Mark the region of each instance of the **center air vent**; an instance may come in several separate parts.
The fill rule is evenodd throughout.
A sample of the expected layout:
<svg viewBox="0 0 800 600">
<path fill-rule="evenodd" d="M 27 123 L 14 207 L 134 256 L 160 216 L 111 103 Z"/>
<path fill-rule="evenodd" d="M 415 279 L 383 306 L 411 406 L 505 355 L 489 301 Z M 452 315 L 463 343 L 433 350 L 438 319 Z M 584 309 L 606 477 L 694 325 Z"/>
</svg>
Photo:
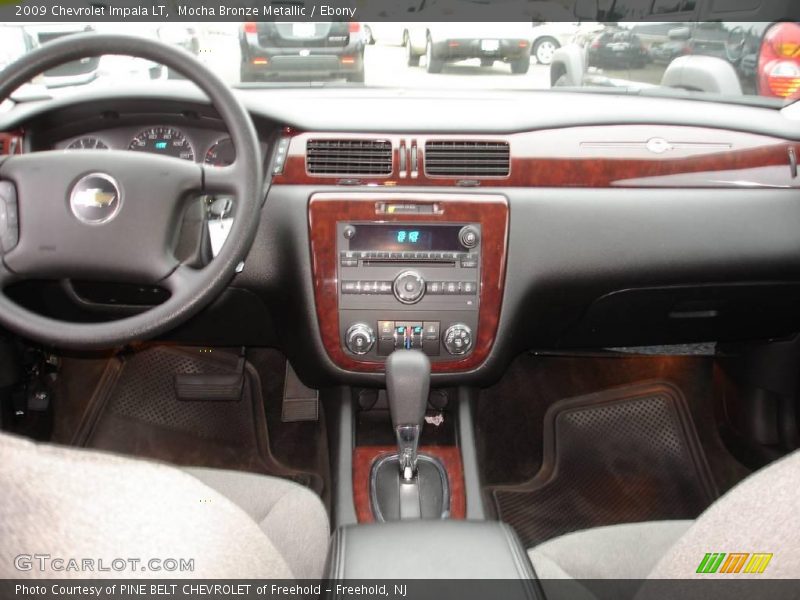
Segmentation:
<svg viewBox="0 0 800 600">
<path fill-rule="evenodd" d="M 306 165 L 308 173 L 322 175 L 380 175 L 387 176 L 392 174 L 392 146 L 389 140 L 331 139 L 312 139 L 307 142 Z"/>
<path fill-rule="evenodd" d="M 510 169 L 510 151 L 508 142 L 447 140 L 440 141 L 427 141 L 425 145 L 425 171 L 427 175 L 434 176 L 473 177 L 508 176 Z"/>
</svg>

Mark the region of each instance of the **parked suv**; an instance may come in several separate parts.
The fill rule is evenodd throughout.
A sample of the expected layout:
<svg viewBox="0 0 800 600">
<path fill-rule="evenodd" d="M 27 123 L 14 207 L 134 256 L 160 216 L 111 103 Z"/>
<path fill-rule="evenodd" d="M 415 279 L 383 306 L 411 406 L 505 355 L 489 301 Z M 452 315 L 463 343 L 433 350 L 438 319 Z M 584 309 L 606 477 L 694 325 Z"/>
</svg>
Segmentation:
<svg viewBox="0 0 800 600">
<path fill-rule="evenodd" d="M 599 34 L 593 40 L 587 50 L 587 66 L 601 66 L 632 67 L 642 67 L 648 62 L 648 53 L 639 36 L 629 31 L 620 31 L 610 30 Z"/>
<path fill-rule="evenodd" d="M 289 78 L 298 77 L 306 80 L 313 79 L 342 78 L 354 82 L 364 82 L 364 50 L 366 42 L 359 22 L 334 22 L 244 22 L 238 31 L 241 50 L 241 82 L 249 82 L 274 78 Z"/>
<path fill-rule="evenodd" d="M 530 39 L 531 24 L 522 23 L 464 22 L 456 23 L 438 22 L 425 24 L 412 28 L 407 40 L 407 56 L 409 65 L 418 65 L 423 54 L 426 58 L 426 70 L 430 73 L 440 73 L 446 63 L 476 58 L 480 59 L 482 67 L 492 66 L 496 61 L 509 63 L 513 74 L 525 74 L 530 68 Z"/>
</svg>

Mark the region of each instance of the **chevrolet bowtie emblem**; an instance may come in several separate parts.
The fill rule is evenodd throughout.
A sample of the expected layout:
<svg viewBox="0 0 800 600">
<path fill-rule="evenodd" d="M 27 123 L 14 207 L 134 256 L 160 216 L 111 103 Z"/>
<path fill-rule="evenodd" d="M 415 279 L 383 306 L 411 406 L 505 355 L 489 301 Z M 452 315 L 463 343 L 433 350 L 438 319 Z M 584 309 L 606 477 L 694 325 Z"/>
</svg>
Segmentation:
<svg viewBox="0 0 800 600">
<path fill-rule="evenodd" d="M 105 207 L 110 205 L 116 198 L 116 194 L 103 191 L 102 189 L 96 188 L 91 188 L 84 190 L 76 191 L 74 198 L 74 204 L 78 206 L 89 207 Z"/>
<path fill-rule="evenodd" d="M 120 209 L 122 201 L 121 191 L 118 182 L 112 177 L 103 173 L 93 173 L 83 177 L 74 184 L 70 196 L 70 207 L 75 217 L 84 223 L 92 225 L 102 224 L 111 220 L 116 216 Z"/>
</svg>

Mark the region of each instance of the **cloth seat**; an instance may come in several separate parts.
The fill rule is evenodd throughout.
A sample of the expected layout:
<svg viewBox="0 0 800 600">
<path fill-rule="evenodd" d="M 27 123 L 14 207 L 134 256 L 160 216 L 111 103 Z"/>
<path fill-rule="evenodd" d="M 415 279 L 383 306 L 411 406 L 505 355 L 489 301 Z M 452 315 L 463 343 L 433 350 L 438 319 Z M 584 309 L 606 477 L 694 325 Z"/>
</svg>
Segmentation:
<svg viewBox="0 0 800 600">
<path fill-rule="evenodd" d="M 321 577 L 326 559 L 330 528 L 327 514 L 319 497 L 301 485 L 282 479 L 255 474 L 207 468 L 186 468 L 184 470 L 227 498 L 243 510 L 254 520 L 280 553 L 296 577 L 303 579 Z"/>
<path fill-rule="evenodd" d="M 0 578 L 162 577 L 167 578 L 321 578 L 329 540 L 328 518 L 322 503 L 311 491 L 285 480 L 253 474 L 207 469 L 179 469 L 168 465 L 99 452 L 36 443 L 14 436 L 0 433 Z M 38 554 L 50 555 L 46 562 L 32 557 Z"/>
<path fill-rule="evenodd" d="M 674 520 L 624 524 L 593 528 L 560 536 L 547 541 L 527 551 L 538 577 L 544 579 L 645 579 L 662 557 L 692 525 L 692 520 Z"/>
<path fill-rule="evenodd" d="M 800 451 L 791 454 L 752 474 L 716 501 L 694 521 L 669 521 L 616 525 L 579 531 L 549 540 L 529 550 L 528 554 L 538 576 L 543 579 L 688 579 L 709 577 L 696 571 L 706 553 L 768 553 L 773 555 L 763 573 L 735 573 L 736 578 L 748 577 L 796 578 L 800 572 L 800 484 Z"/>
</svg>

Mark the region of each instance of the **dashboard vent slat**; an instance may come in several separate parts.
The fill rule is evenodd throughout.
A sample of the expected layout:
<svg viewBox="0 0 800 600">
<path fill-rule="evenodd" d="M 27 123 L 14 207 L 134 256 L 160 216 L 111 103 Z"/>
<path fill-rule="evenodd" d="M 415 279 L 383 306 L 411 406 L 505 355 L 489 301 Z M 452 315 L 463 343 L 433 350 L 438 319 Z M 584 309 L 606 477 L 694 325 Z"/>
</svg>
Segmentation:
<svg viewBox="0 0 800 600">
<path fill-rule="evenodd" d="M 356 175 L 389 176 L 392 172 L 392 146 L 390 141 L 386 140 L 354 139 L 312 139 L 307 142 L 306 153 L 306 166 L 308 173 L 320 175 Z"/>
<path fill-rule="evenodd" d="M 510 169 L 510 148 L 508 142 L 457 140 L 427 141 L 425 145 L 425 173 L 434 176 L 472 177 L 504 177 L 509 175 Z"/>
</svg>

